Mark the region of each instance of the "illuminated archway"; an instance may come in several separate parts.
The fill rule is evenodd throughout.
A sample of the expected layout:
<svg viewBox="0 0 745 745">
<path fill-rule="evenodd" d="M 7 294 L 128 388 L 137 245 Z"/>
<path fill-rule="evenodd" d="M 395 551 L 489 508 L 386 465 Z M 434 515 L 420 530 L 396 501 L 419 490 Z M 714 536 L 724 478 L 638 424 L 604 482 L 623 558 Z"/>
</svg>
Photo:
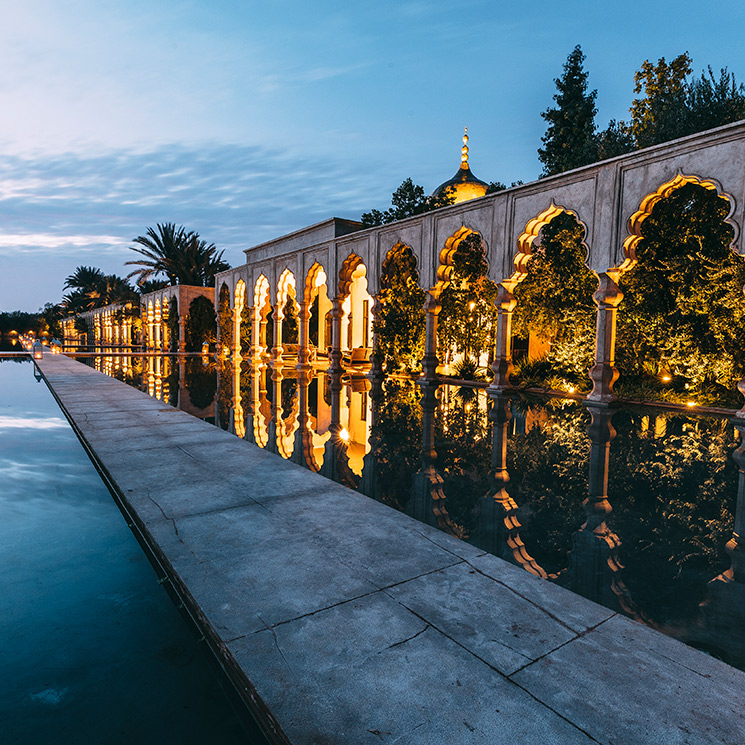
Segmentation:
<svg viewBox="0 0 745 745">
<path fill-rule="evenodd" d="M 341 349 L 349 351 L 356 349 L 363 350 L 357 356 L 361 362 L 369 360 L 372 342 L 372 308 L 375 300 L 368 292 L 367 269 L 362 259 L 354 253 L 348 256 L 343 263 L 339 273 L 339 291 L 337 297 L 341 305 L 342 315 L 340 320 L 341 324 Z M 350 355 L 350 361 L 355 362 Z"/>
<path fill-rule="evenodd" d="M 321 264 L 316 261 L 306 275 L 303 297 L 309 311 L 308 345 L 310 350 L 314 351 L 308 356 L 312 360 L 319 351 L 326 352 L 331 345 L 332 340 L 331 325 L 332 321 L 330 313 L 332 309 L 332 303 L 328 295 L 328 280 L 326 272 Z"/>
<path fill-rule="evenodd" d="M 271 310 L 270 297 L 270 286 L 267 277 L 262 273 L 256 281 L 254 288 L 254 293 L 252 315 L 252 358 L 256 361 L 260 360 L 262 356 L 268 353 L 267 344 L 267 317 Z"/>
</svg>

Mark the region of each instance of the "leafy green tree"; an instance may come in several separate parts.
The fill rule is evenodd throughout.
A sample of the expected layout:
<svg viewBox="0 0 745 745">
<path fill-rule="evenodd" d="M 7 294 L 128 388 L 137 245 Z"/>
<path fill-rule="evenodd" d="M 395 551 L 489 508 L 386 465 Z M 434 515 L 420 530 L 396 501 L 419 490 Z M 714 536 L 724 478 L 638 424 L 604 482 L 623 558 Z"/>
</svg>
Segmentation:
<svg viewBox="0 0 745 745">
<path fill-rule="evenodd" d="M 654 382 L 658 373 L 668 373 L 671 385 L 657 390 L 657 395 L 676 400 L 688 400 L 692 395 L 713 401 L 730 390 L 745 372 L 745 313 L 741 290 L 745 282 L 745 259 L 731 250 L 732 228 L 724 220 L 729 211 L 729 203 L 713 191 L 694 184 L 686 184 L 658 202 L 642 225 L 642 238 L 637 247 L 637 266 L 620 278 L 624 300 L 619 310 L 617 344 L 617 367 L 631 380 Z M 623 379 L 619 391 L 625 391 Z"/>
<path fill-rule="evenodd" d="M 138 236 L 132 240 L 141 247 L 131 246 L 129 248 L 145 258 L 124 262 L 128 265 L 135 265 L 140 267 L 129 274 L 127 278 L 136 277 L 139 285 L 160 275 L 166 275 L 171 285 L 180 284 L 196 286 L 214 286 L 216 274 L 231 267 L 223 258 L 223 251 L 218 251 L 214 244 L 208 244 L 196 233 L 171 223 L 156 224 L 156 229 L 148 228 L 145 236 Z"/>
<path fill-rule="evenodd" d="M 185 320 L 185 344 L 187 352 L 200 352 L 204 341 L 214 344 L 216 339 L 216 316 L 213 305 L 206 297 L 197 297 L 192 302 Z"/>
<path fill-rule="evenodd" d="M 413 372 L 419 369 L 424 352 L 424 338 L 425 312 L 423 308 L 426 293 L 420 288 L 416 259 L 410 247 L 404 245 L 387 256 L 382 265 L 381 280 L 381 288 L 378 297 L 379 306 L 375 315 L 374 330 L 377 335 L 377 352 L 388 373 L 402 370 Z"/>
<path fill-rule="evenodd" d="M 631 107 L 631 127 L 636 147 L 643 148 L 680 137 L 690 133 L 690 126 L 687 115 L 687 97 L 686 76 L 691 73 L 692 60 L 686 51 L 668 63 L 664 57 L 659 59 L 656 65 L 646 60 L 634 77 L 635 83 L 634 94 L 645 94 L 634 100 Z"/>
<path fill-rule="evenodd" d="M 598 160 L 603 160 L 623 155 L 634 150 L 634 141 L 633 134 L 629 126 L 625 122 L 612 119 L 605 130 L 601 131 L 597 136 L 597 146 L 598 150 L 597 155 Z"/>
<path fill-rule="evenodd" d="M 659 59 L 656 65 L 646 60 L 635 75 L 635 94 L 644 94 L 633 101 L 631 109 L 631 129 L 636 147 L 641 148 L 664 142 L 739 120 L 745 117 L 745 88 L 737 83 L 733 74 L 722 68 L 717 79 L 710 66 L 699 78 L 688 78 L 692 71 L 692 60 L 686 51 L 668 64 L 664 58 Z"/>
<path fill-rule="evenodd" d="M 493 349 L 496 314 L 495 301 L 498 287 L 487 277 L 488 266 L 479 234 L 471 233 L 459 243 L 453 255 L 453 265 L 449 283 L 440 296 L 441 309 L 438 326 L 438 347 L 448 353 L 462 355 L 476 364 L 483 351 Z M 471 377 L 475 373 L 476 365 L 471 363 L 469 370 Z"/>
<path fill-rule="evenodd" d="M 423 213 L 452 204 L 454 200 L 453 196 L 447 194 L 438 196 L 427 196 L 423 187 L 414 184 L 411 178 L 407 178 L 392 195 L 392 207 L 382 212 L 376 209 L 362 214 L 361 219 L 364 228 L 385 224 Z"/>
<path fill-rule="evenodd" d="M 597 90 L 588 92 L 587 85 L 588 74 L 583 67 L 585 57 L 578 44 L 568 57 L 563 69 L 562 77 L 554 80 L 558 91 L 554 96 L 556 107 L 549 108 L 541 114 L 548 124 L 546 134 L 542 137 L 543 147 L 538 150 L 539 159 L 543 165 L 543 176 L 550 176 L 597 161 L 597 148 L 594 117 L 597 112 L 595 105 Z"/>
<path fill-rule="evenodd" d="M 596 309 L 592 297 L 597 285 L 597 276 L 585 266 L 586 248 L 583 242 L 584 230 L 572 214 L 564 212 L 555 217 L 542 231 L 541 243 L 535 247 L 527 266 L 528 277 L 517 286 L 514 293 L 517 303 L 513 317 L 513 327 L 515 335 L 527 337 L 531 332 L 552 343 L 543 370 L 547 382 L 552 378 L 561 378 L 576 384 L 589 384 L 587 373 L 592 363 L 594 350 Z"/>
</svg>

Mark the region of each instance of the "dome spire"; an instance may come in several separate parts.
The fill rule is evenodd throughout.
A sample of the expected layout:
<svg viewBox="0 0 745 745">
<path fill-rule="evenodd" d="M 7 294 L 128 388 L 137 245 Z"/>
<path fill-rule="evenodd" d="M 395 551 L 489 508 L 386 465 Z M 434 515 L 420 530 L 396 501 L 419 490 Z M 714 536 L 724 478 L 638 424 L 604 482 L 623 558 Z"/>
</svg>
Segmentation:
<svg viewBox="0 0 745 745">
<path fill-rule="evenodd" d="M 461 152 L 461 169 L 469 169 L 468 158 L 468 154 L 469 150 L 468 145 L 468 140 L 467 125 L 465 131 L 463 138 L 463 146 Z"/>
</svg>

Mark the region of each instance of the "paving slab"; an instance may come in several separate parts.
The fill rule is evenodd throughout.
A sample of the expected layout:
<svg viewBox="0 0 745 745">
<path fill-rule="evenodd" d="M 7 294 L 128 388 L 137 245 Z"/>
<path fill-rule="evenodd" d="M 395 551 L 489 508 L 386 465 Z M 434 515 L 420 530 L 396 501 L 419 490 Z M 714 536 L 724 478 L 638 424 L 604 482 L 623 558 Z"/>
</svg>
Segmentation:
<svg viewBox="0 0 745 745">
<path fill-rule="evenodd" d="M 527 742 L 554 745 L 671 743 L 740 745 L 745 742 L 745 674 L 728 666 L 331 481 L 65 357 L 47 357 L 38 364 L 144 546 L 197 625 L 232 685 L 274 744 L 339 745 L 394 743 L 401 745 L 522 745 Z"/>
</svg>

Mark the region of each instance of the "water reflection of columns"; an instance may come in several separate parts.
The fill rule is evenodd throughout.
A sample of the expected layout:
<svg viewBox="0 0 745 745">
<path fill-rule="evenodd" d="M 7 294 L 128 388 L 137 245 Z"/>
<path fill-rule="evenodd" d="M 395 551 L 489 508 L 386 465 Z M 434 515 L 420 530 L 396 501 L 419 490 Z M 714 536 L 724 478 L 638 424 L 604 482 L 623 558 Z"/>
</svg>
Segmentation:
<svg viewBox="0 0 745 745">
<path fill-rule="evenodd" d="M 616 607 L 620 604 L 627 612 L 632 610 L 625 588 L 618 573 L 622 568 L 618 560 L 617 554 L 620 543 L 618 537 L 607 527 L 606 520 L 612 510 L 607 494 L 608 486 L 610 443 L 617 434 L 611 423 L 614 410 L 606 406 L 590 406 L 591 422 L 588 429 L 591 445 L 589 462 L 588 497 L 583 504 L 586 520 L 582 527 L 572 535 L 572 547 L 567 578 L 570 589 L 607 607 Z"/>
<path fill-rule="evenodd" d="M 378 478 L 378 448 L 380 444 L 380 436 L 376 428 L 379 409 L 382 404 L 384 394 L 383 387 L 383 380 L 382 375 L 371 375 L 370 406 L 370 416 L 369 439 L 370 451 L 364 456 L 362 476 L 359 487 L 360 492 L 374 499 L 379 499 L 377 486 Z"/>
<path fill-rule="evenodd" d="M 309 387 L 312 376 L 311 371 L 299 369 L 297 374 L 298 396 L 298 426 L 295 432 L 293 452 L 290 460 L 314 471 L 318 471 L 313 455 L 313 440 L 310 425 L 308 399 Z"/>
<path fill-rule="evenodd" d="M 230 431 L 241 439 L 245 437 L 246 433 L 246 429 L 240 384 L 241 376 L 241 366 L 242 360 L 239 354 L 234 354 L 232 361 L 232 383 L 233 387 L 232 394 Z"/>
<path fill-rule="evenodd" d="M 424 305 L 425 311 L 425 352 L 422 361 L 422 366 L 423 370 L 422 377 L 427 380 L 434 381 L 436 377 L 437 368 L 439 364 L 439 360 L 437 354 L 437 340 L 438 318 L 441 307 L 439 300 L 439 290 L 432 288 L 427 294 Z"/>
<path fill-rule="evenodd" d="M 330 371 L 328 376 L 331 406 L 331 419 L 329 427 L 330 436 L 324 447 L 323 463 L 320 469 L 321 474 L 348 487 L 356 489 L 357 485 L 357 478 L 348 465 L 347 444 L 342 437 L 341 410 L 341 393 L 343 386 L 341 380 L 341 375 Z"/>
<path fill-rule="evenodd" d="M 599 287 L 593 295 L 593 299 L 597 306 L 596 340 L 595 363 L 588 373 L 594 385 L 591 392 L 587 397 L 587 401 L 606 402 L 614 400 L 613 385 L 620 375 L 614 365 L 615 357 L 616 323 L 617 309 L 624 296 L 615 282 L 616 278 L 604 273 L 599 278 Z"/>
<path fill-rule="evenodd" d="M 733 421 L 735 428 L 740 433 L 740 442 L 732 457 L 738 466 L 738 490 L 732 538 L 728 542 L 725 548 L 731 560 L 731 567 L 709 582 L 707 588 L 707 598 L 701 605 L 703 624 L 698 640 L 713 648 L 726 651 L 726 658 L 729 663 L 740 667 L 745 666 L 745 636 L 742 631 L 745 627 L 745 418 L 741 411 Z"/>
<path fill-rule="evenodd" d="M 421 380 L 422 397 L 420 402 L 422 410 L 422 434 L 421 467 L 414 477 L 413 495 L 406 512 L 419 521 L 453 532 L 445 504 L 444 482 L 436 467 L 437 453 L 435 446 L 435 412 L 438 405 L 437 394 L 438 384 L 430 380 Z"/>
<path fill-rule="evenodd" d="M 281 395 L 282 391 L 281 386 L 283 378 L 281 366 L 278 365 L 272 368 L 271 376 L 272 386 L 272 397 L 271 416 L 268 428 L 268 440 L 266 449 L 274 453 L 279 453 L 278 437 L 282 426 L 282 404 Z"/>
<path fill-rule="evenodd" d="M 490 386 L 491 391 L 498 393 L 511 387 L 510 382 L 510 377 L 513 371 L 512 346 L 512 331 L 511 327 L 513 311 L 516 305 L 516 301 L 512 293 L 514 287 L 512 283 L 506 285 L 502 283 L 499 287 L 496 303 L 497 307 L 497 322 L 495 346 L 495 357 L 492 367 L 494 378 Z"/>
<path fill-rule="evenodd" d="M 489 416 L 492 426 L 492 446 L 491 469 L 489 475 L 489 492 L 482 498 L 479 519 L 479 528 L 473 542 L 488 552 L 517 564 L 533 574 L 545 578 L 547 574 L 528 553 L 519 534 L 521 526 L 518 517 L 518 506 L 509 494 L 507 488 L 510 479 L 507 467 L 507 457 L 508 431 L 512 418 L 510 397 L 490 391 L 491 405 Z"/>
</svg>

